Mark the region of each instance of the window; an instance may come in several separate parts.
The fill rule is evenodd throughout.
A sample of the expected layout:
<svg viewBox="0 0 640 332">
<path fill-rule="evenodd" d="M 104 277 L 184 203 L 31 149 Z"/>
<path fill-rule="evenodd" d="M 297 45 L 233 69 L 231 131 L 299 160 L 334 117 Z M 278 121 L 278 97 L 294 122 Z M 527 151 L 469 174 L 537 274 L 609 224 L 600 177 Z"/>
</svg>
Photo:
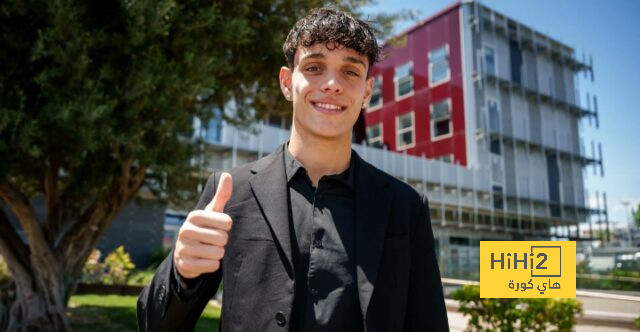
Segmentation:
<svg viewBox="0 0 640 332">
<path fill-rule="evenodd" d="M 493 100 L 487 100 L 488 109 L 489 113 L 489 122 L 490 130 L 493 132 L 500 132 L 500 115 L 498 107 L 497 101 Z"/>
<path fill-rule="evenodd" d="M 222 115 L 222 111 L 216 107 L 212 109 L 212 116 L 207 124 L 206 129 L 205 139 L 210 142 L 221 142 L 222 134 L 222 126 L 223 122 Z"/>
<path fill-rule="evenodd" d="M 373 87 L 371 98 L 369 104 L 368 111 L 371 111 L 376 109 L 382 106 L 382 77 L 383 76 L 379 75 L 375 77 Z"/>
<path fill-rule="evenodd" d="M 409 96 L 413 91 L 413 82 L 412 65 L 410 61 L 396 68 L 395 73 L 394 79 L 395 85 L 395 95 L 396 99 L 403 97 Z"/>
<path fill-rule="evenodd" d="M 492 189 L 493 189 L 493 201 L 494 209 L 501 210 L 503 210 L 504 206 L 502 191 L 502 187 L 494 185 Z"/>
<path fill-rule="evenodd" d="M 495 137 L 492 137 L 490 143 L 490 151 L 495 154 L 500 155 L 501 155 L 501 147 L 499 138 Z"/>
<path fill-rule="evenodd" d="M 450 76 L 449 57 L 449 48 L 447 44 L 444 45 L 429 52 L 428 56 L 429 60 L 429 82 L 430 86 L 433 86 L 449 80 Z"/>
<path fill-rule="evenodd" d="M 367 128 L 367 141 L 370 146 L 372 146 L 382 148 L 383 143 L 382 128 L 382 123 L 378 123 L 371 126 Z"/>
<path fill-rule="evenodd" d="M 453 154 L 446 154 L 448 155 L 443 155 L 436 158 L 438 160 L 447 163 L 454 163 L 454 158 Z"/>
<path fill-rule="evenodd" d="M 494 48 L 489 46 L 485 46 L 484 49 L 484 59 L 485 71 L 487 74 L 495 76 L 496 74 L 495 52 Z"/>
<path fill-rule="evenodd" d="M 431 104 L 431 133 L 432 139 L 438 139 L 450 136 L 452 133 L 451 108 L 451 103 L 450 98 L 436 103 Z"/>
<path fill-rule="evenodd" d="M 449 239 L 449 244 L 452 245 L 465 246 L 469 246 L 470 244 L 469 238 L 465 237 L 459 237 L 451 236 Z"/>
<path fill-rule="evenodd" d="M 396 131 L 397 135 L 396 140 L 396 150 L 403 150 L 409 148 L 413 146 L 415 141 L 414 132 L 414 115 L 413 111 L 399 116 L 396 119 Z"/>
<path fill-rule="evenodd" d="M 283 117 L 276 115 L 275 115 L 271 114 L 273 115 L 268 115 L 265 120 L 265 123 L 266 125 L 278 128 L 282 128 L 283 126 L 284 121 Z"/>
</svg>

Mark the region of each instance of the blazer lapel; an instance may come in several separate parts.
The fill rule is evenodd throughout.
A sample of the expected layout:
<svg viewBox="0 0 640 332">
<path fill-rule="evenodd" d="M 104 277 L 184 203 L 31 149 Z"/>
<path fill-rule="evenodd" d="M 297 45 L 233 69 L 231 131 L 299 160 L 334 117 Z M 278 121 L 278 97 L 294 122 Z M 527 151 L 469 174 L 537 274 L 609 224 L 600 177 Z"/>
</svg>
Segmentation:
<svg viewBox="0 0 640 332">
<path fill-rule="evenodd" d="M 355 174 L 356 192 L 356 271 L 362 317 L 366 320 L 366 313 L 375 285 L 383 247 L 392 198 L 387 182 L 381 179 L 380 175 L 373 172 L 372 166 L 363 161 L 354 151 L 353 154 L 356 159 L 357 170 Z"/>
<path fill-rule="evenodd" d="M 287 199 L 288 195 L 283 156 L 283 150 L 284 146 L 280 146 L 275 152 L 263 159 L 257 162 L 252 169 L 253 175 L 249 180 L 250 186 L 275 239 L 280 246 L 289 266 L 291 272 L 293 270 L 290 232 L 289 225 L 288 204 Z"/>
</svg>

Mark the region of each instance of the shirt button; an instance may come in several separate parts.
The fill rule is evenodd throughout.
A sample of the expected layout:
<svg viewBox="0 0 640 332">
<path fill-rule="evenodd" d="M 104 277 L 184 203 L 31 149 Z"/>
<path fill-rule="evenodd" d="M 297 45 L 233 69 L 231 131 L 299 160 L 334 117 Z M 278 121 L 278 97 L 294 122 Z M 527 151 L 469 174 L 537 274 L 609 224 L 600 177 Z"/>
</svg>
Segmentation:
<svg viewBox="0 0 640 332">
<path fill-rule="evenodd" d="M 275 318 L 277 325 L 282 326 L 284 326 L 286 323 L 286 318 L 283 312 L 281 311 L 280 311 L 276 313 Z"/>
<path fill-rule="evenodd" d="M 323 195 L 322 194 L 318 194 L 316 195 L 317 199 L 318 200 L 322 200 L 323 199 Z"/>
</svg>

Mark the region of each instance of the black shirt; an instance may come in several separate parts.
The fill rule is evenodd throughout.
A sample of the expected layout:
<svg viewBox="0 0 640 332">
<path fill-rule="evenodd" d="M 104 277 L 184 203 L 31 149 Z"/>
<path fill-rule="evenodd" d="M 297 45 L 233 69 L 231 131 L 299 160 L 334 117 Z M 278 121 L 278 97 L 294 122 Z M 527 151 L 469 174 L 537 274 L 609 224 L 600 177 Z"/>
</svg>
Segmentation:
<svg viewBox="0 0 640 332">
<path fill-rule="evenodd" d="M 285 146 L 284 161 L 288 187 L 289 222 L 291 231 L 292 257 L 294 265 L 296 285 L 293 311 L 291 317 L 291 331 L 363 331 L 362 320 L 356 276 L 355 249 L 355 197 L 354 184 L 355 162 L 352 156 L 350 167 L 338 175 L 323 176 L 319 181 L 318 188 L 314 188 L 303 166 L 296 161 Z M 183 301 L 192 298 L 202 285 L 202 276 L 194 279 L 180 278 L 175 268 L 173 268 L 172 287 Z"/>
<path fill-rule="evenodd" d="M 317 188 L 313 187 L 305 169 L 290 153 L 285 146 L 285 170 L 288 184 L 292 253 L 296 282 L 294 306 L 291 319 L 293 324 L 291 331 L 363 331 L 355 268 L 355 202 L 354 181 L 355 163 L 352 157 L 350 167 L 340 174 L 320 177 Z"/>
</svg>

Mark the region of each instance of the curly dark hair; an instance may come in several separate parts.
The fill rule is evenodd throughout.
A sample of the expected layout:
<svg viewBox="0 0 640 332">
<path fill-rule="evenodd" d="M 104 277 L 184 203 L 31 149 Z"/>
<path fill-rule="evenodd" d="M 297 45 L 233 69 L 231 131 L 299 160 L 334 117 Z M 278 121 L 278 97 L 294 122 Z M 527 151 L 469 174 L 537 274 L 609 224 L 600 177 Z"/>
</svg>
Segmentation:
<svg viewBox="0 0 640 332">
<path fill-rule="evenodd" d="M 331 50 L 339 46 L 343 46 L 352 49 L 368 58 L 370 69 L 377 60 L 380 52 L 380 48 L 375 37 L 373 28 L 366 22 L 350 14 L 332 7 L 314 8 L 308 15 L 297 21 L 289 33 L 286 40 L 283 45 L 283 51 L 289 68 L 293 68 L 295 54 L 298 46 L 309 47 L 319 43 L 323 43 Z"/>
</svg>

